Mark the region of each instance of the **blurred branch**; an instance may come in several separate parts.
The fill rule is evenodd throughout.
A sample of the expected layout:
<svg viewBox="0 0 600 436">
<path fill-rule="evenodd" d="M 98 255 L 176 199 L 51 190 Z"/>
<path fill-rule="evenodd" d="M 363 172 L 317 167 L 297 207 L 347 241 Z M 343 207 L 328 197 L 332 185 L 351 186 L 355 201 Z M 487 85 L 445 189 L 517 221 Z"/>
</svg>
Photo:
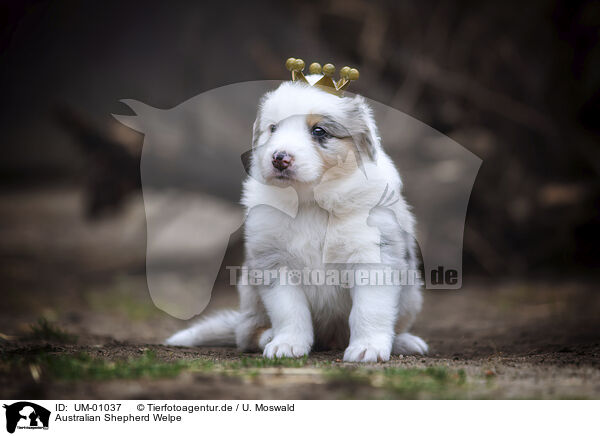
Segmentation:
<svg viewBox="0 0 600 436">
<path fill-rule="evenodd" d="M 536 131 L 547 139 L 553 141 L 557 140 L 557 132 L 553 123 L 542 114 L 533 108 L 508 96 L 485 87 L 472 78 L 461 73 L 446 71 L 441 68 L 432 60 L 421 56 L 411 57 L 395 56 L 389 60 L 397 69 L 414 71 L 415 81 L 421 82 L 448 93 L 465 99 L 483 109 L 493 112 L 529 129 Z"/>
<path fill-rule="evenodd" d="M 56 116 L 59 123 L 74 139 L 87 158 L 86 185 L 86 215 L 91 218 L 95 218 L 107 212 L 118 210 L 122 205 L 126 197 L 131 193 L 140 189 L 139 162 L 139 154 L 135 154 L 131 151 L 132 145 L 130 136 L 124 136 L 119 129 L 112 132 L 102 130 L 85 117 L 74 110 L 63 106 L 57 109 Z"/>
</svg>

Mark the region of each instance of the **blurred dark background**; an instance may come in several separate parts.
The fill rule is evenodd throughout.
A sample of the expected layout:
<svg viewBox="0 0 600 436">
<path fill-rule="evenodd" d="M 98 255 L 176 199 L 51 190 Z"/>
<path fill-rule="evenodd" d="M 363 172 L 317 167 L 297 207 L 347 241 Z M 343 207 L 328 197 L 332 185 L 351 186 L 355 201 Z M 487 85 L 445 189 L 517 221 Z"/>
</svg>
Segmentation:
<svg viewBox="0 0 600 436">
<path fill-rule="evenodd" d="M 139 187 L 139 156 L 144 136 L 117 124 L 110 113 L 131 113 L 119 100 L 129 97 L 159 108 L 170 108 L 206 90 L 237 82 L 288 78 L 283 63 L 288 56 L 359 67 L 362 76 L 352 90 L 411 115 L 449 136 L 484 160 L 469 205 L 465 238 L 464 275 L 492 277 L 558 277 L 575 274 L 590 275 L 599 264 L 600 153 L 598 116 L 600 107 L 600 3 L 563 1 L 489 2 L 332 0 L 321 2 L 140 2 L 12 1 L 0 3 L 0 75 L 2 154 L 0 161 L 2 238 L 0 245 L 2 271 L 9 289 L 35 288 L 44 281 L 78 271 L 104 278 L 107 272 L 144 271 L 144 218 Z"/>
</svg>

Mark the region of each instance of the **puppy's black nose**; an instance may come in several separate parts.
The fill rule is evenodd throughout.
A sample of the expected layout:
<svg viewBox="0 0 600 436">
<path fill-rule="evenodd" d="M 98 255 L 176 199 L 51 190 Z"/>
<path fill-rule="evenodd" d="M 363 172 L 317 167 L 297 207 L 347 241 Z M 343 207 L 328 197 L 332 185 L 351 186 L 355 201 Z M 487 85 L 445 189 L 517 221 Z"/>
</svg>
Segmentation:
<svg viewBox="0 0 600 436">
<path fill-rule="evenodd" d="M 282 171 L 290 166 L 292 162 L 293 157 L 284 151 L 275 151 L 273 155 L 272 163 L 275 168 Z"/>
</svg>

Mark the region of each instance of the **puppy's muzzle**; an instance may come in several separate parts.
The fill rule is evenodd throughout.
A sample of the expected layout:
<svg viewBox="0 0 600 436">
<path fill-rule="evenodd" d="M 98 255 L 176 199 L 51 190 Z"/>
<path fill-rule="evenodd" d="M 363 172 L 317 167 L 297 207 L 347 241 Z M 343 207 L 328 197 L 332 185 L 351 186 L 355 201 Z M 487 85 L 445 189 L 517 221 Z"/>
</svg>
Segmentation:
<svg viewBox="0 0 600 436">
<path fill-rule="evenodd" d="M 272 160 L 272 165 L 277 169 L 281 171 L 285 170 L 291 165 L 293 160 L 293 156 L 284 151 L 277 151 L 273 153 Z"/>
</svg>

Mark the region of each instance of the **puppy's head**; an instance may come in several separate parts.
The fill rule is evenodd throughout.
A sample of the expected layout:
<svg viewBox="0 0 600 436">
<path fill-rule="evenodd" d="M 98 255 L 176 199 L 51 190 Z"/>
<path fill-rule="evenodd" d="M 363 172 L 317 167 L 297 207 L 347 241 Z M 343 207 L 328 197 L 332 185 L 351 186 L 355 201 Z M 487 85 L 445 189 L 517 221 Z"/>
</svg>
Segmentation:
<svg viewBox="0 0 600 436">
<path fill-rule="evenodd" d="M 316 185 L 327 171 L 341 162 L 347 162 L 349 153 L 353 153 L 354 169 L 359 170 L 362 162 L 375 160 L 380 146 L 375 123 L 370 108 L 362 97 L 339 97 L 299 82 L 285 82 L 276 90 L 266 94 L 261 101 L 253 132 L 253 149 L 250 170 L 250 175 L 264 183 L 282 186 L 295 184 Z M 311 82 L 312 76 L 306 77 Z"/>
</svg>

